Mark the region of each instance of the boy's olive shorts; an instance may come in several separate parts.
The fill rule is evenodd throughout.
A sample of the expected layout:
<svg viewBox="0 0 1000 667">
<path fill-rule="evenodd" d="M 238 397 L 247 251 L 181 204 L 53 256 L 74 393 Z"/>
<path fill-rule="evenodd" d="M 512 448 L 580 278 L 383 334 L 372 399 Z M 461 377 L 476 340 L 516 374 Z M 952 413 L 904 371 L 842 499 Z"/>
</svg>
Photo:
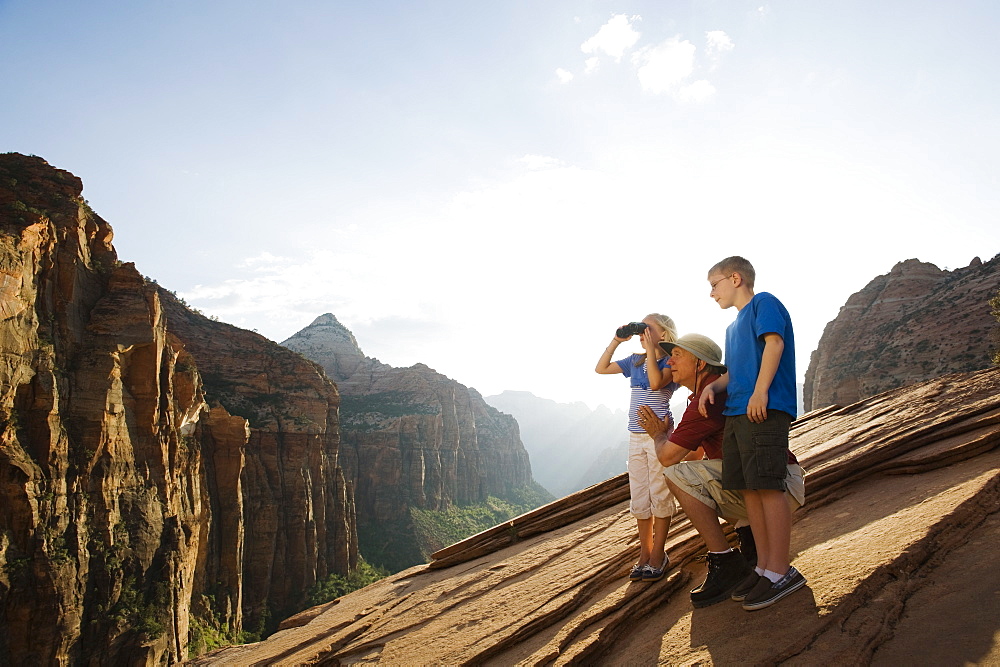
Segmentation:
<svg viewBox="0 0 1000 667">
<path fill-rule="evenodd" d="M 727 416 L 723 441 L 723 460 L 722 487 L 727 490 L 787 490 L 785 482 L 789 460 L 788 450 L 789 428 L 793 417 L 782 411 L 768 409 L 766 421 L 759 423 L 751 422 L 746 415 Z"/>
</svg>

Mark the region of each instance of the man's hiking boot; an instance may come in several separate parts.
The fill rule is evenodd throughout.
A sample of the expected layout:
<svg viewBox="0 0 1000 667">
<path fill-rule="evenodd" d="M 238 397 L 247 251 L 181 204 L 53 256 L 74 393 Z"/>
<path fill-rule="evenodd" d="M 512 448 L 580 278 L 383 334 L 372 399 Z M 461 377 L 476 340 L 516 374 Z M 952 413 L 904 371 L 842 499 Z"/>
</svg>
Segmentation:
<svg viewBox="0 0 1000 667">
<path fill-rule="evenodd" d="M 709 606 L 730 598 L 733 591 L 746 577 L 751 570 L 740 551 L 735 549 L 721 554 L 710 553 L 706 554 L 708 563 L 708 574 L 702 585 L 691 591 L 691 598 L 693 606 L 697 608 Z"/>
<path fill-rule="evenodd" d="M 757 551 L 751 527 L 749 525 L 738 527 L 735 530 L 739 537 L 740 543 L 739 548 L 748 564 L 752 567 L 756 566 L 757 560 Z"/>
</svg>

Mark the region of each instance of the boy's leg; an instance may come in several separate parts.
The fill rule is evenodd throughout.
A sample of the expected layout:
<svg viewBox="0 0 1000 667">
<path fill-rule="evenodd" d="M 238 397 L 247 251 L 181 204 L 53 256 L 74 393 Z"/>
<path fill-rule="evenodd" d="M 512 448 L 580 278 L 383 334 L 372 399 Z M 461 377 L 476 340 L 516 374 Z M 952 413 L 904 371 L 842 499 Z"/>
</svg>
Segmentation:
<svg viewBox="0 0 1000 667">
<path fill-rule="evenodd" d="M 769 410 L 766 421 L 758 423 L 739 421 L 738 439 L 745 486 L 744 497 L 746 501 L 747 511 L 758 552 L 757 571 L 766 570 L 774 574 L 782 574 L 788 571 L 791 517 L 785 492 L 788 473 L 788 431 L 792 416 L 779 410 Z M 778 509 L 776 501 L 780 499 L 786 505 Z"/>
<path fill-rule="evenodd" d="M 765 559 L 768 570 L 783 575 L 787 573 L 790 566 L 790 548 L 791 512 L 786 492 L 768 489 L 756 491 L 759 497 L 767 533 L 766 552 Z M 761 548 L 758 541 L 758 555 Z"/>
<path fill-rule="evenodd" d="M 747 513 L 757 550 L 757 563 L 756 568 L 759 573 L 769 568 L 769 530 L 759 491 L 755 490 L 743 490 L 743 495 Z"/>
</svg>

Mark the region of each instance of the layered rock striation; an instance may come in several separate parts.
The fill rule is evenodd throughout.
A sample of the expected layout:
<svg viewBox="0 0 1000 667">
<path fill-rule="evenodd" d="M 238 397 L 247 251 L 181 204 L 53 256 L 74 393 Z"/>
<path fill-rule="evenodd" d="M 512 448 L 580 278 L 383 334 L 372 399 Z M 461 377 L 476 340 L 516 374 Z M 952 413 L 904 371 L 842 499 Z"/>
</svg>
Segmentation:
<svg viewBox="0 0 1000 667">
<path fill-rule="evenodd" d="M 770 609 L 748 613 L 731 600 L 693 610 L 688 592 L 705 578 L 704 544 L 683 514 L 675 516 L 666 544 L 672 568 L 661 582 L 629 582 L 626 576 L 639 551 L 625 474 L 572 495 L 436 553 L 430 565 L 415 567 L 285 621 L 280 631 L 260 644 L 222 649 L 195 664 L 497 664 L 608 665 L 657 664 L 993 664 L 1000 660 L 1000 642 L 996 635 L 996 600 L 1000 577 L 993 553 L 1000 534 L 1000 369 L 956 374 L 874 396 L 847 407 L 830 406 L 793 423 L 790 444 L 806 470 L 806 504 L 793 514 L 791 557 L 809 583 Z"/>
<path fill-rule="evenodd" d="M 337 390 L 317 366 L 259 336 L 200 317 L 115 255 L 110 226 L 83 201 L 81 180 L 34 157 L 0 154 L 0 664 L 160 664 L 185 660 L 193 634 L 208 626 L 233 636 L 303 604 L 307 586 L 331 572 L 344 573 L 357 561 L 350 488 L 338 466 Z"/>
<path fill-rule="evenodd" d="M 508 499 L 515 490 L 533 484 L 529 457 L 520 440 L 517 421 L 489 406 L 479 393 L 419 363 L 409 368 L 395 368 L 365 356 L 351 333 L 331 314 L 325 314 L 281 344 L 320 364 L 336 382 L 341 395 L 341 464 L 354 487 L 361 551 L 368 560 L 396 569 L 426 561 L 427 554 L 413 537 L 409 509 L 445 510 L 452 506 L 482 503 L 490 496 Z"/>
<path fill-rule="evenodd" d="M 896 264 L 888 274 L 877 277 L 860 291 L 851 296 L 835 318 L 826 327 L 806 372 L 803 398 L 806 411 L 836 404 L 846 405 L 881 392 L 954 372 L 967 372 L 989 367 L 997 344 L 997 324 L 988 302 L 1000 289 L 1000 259 L 1000 255 L 985 263 L 976 257 L 967 267 L 950 271 L 913 259 Z"/>
</svg>

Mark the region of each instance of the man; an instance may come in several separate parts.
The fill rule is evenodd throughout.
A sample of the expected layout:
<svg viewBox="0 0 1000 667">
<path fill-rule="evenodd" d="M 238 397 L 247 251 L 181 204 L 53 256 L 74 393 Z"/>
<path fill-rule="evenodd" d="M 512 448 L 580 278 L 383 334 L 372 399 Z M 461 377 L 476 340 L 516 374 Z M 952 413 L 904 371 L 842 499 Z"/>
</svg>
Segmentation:
<svg viewBox="0 0 1000 667">
<path fill-rule="evenodd" d="M 698 334 L 686 334 L 673 343 L 660 343 L 661 347 L 670 354 L 669 362 L 674 380 L 692 392 L 682 420 L 668 437 L 668 426 L 656 417 L 651 410 L 639 409 L 639 422 L 653 438 L 658 458 L 666 468 L 664 474 L 672 492 L 708 546 L 709 573 L 704 583 L 691 592 L 693 606 L 702 607 L 717 603 L 729 597 L 736 586 L 747 577 L 757 556 L 742 497 L 738 492 L 728 492 L 721 489 L 722 445 L 725 417 L 722 413 L 725 400 L 709 403 L 705 414 L 699 413 L 698 404 L 702 390 L 726 372 L 720 347 L 709 338 Z M 737 524 L 742 552 L 730 548 L 718 520 L 719 515 Z M 789 486 L 798 503 L 802 502 L 801 468 L 797 470 L 797 480 L 790 473 Z M 705 460 L 688 460 L 699 448 L 704 451 Z"/>
</svg>

